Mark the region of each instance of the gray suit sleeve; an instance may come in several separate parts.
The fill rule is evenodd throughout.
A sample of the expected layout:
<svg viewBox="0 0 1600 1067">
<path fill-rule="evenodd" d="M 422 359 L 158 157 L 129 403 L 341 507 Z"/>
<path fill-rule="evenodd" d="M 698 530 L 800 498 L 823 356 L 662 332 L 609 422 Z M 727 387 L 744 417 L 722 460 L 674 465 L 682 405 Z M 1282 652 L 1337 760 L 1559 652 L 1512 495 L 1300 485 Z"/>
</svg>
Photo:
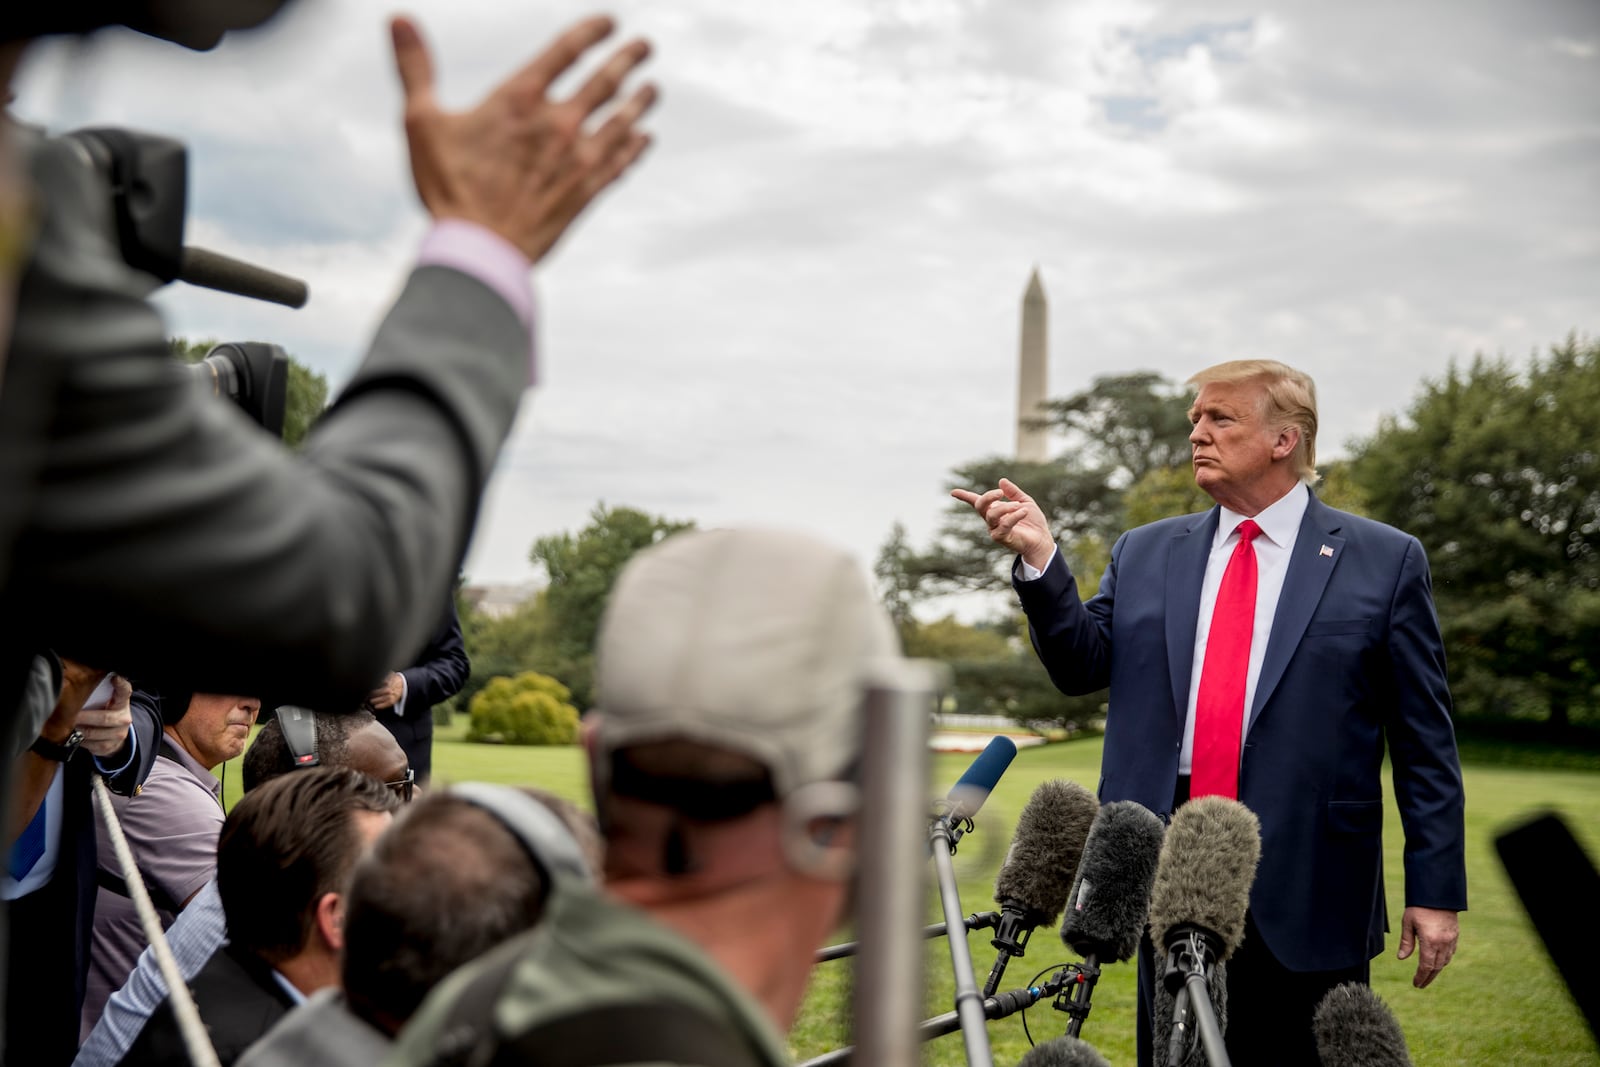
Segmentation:
<svg viewBox="0 0 1600 1067">
<path fill-rule="evenodd" d="M 43 197 L 40 238 L 21 287 L 18 317 L 0 407 L 3 480 L 21 517 L 7 598 L 38 641 L 78 660 L 157 679 L 181 678 L 191 689 L 273 695 L 313 706 L 354 707 L 393 663 L 403 661 L 427 640 L 463 555 L 483 488 L 527 382 L 527 330 L 508 305 L 481 282 L 454 270 L 426 266 L 413 273 L 360 369 L 297 456 L 254 426 L 233 405 L 200 394 L 186 370 L 169 357 L 164 325 L 145 299 L 150 281 L 121 265 L 97 181 L 71 153 L 45 147 L 35 154 L 35 182 Z"/>
</svg>

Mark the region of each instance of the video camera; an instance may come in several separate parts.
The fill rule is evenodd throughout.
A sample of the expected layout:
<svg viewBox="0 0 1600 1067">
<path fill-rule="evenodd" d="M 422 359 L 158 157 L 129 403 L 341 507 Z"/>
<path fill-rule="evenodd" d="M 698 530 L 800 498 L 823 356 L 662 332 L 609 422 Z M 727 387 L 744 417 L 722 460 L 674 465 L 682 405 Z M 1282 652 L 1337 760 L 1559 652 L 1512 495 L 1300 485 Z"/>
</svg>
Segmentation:
<svg viewBox="0 0 1600 1067">
<path fill-rule="evenodd" d="M 296 308 L 303 306 L 309 294 L 305 282 L 217 253 L 183 244 L 187 206 L 188 151 L 180 141 L 161 136 L 122 128 L 93 128 L 66 133 L 61 138 L 82 153 L 107 183 L 118 247 L 126 264 L 151 276 L 160 284 L 178 281 Z M 206 390 L 232 400 L 267 431 L 281 437 L 286 409 L 288 358 L 280 346 L 259 342 L 233 342 L 216 345 L 192 370 Z"/>
<path fill-rule="evenodd" d="M 207 50 L 216 46 L 226 32 L 257 26 L 275 16 L 287 0 L 57 0 L 51 3 L 14 3 L 0 17 L 0 42 L 22 40 L 57 34 L 82 34 L 118 25 L 196 50 Z"/>
</svg>

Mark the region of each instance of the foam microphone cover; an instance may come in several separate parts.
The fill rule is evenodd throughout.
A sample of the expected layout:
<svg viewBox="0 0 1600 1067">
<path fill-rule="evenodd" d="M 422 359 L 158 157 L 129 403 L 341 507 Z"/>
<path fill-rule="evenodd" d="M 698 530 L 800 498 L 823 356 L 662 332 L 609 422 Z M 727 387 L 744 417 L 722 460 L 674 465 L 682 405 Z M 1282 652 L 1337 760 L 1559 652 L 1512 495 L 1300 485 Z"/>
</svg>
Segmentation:
<svg viewBox="0 0 1600 1067">
<path fill-rule="evenodd" d="M 1161 950 L 1169 946 L 1169 931 L 1180 924 L 1194 924 L 1212 932 L 1223 942 L 1218 958 L 1227 959 L 1243 940 L 1246 911 L 1260 853 L 1259 820 L 1240 802 L 1217 796 L 1207 796 L 1188 801 L 1174 814 L 1162 847 L 1148 912 L 1153 943 Z"/>
<path fill-rule="evenodd" d="M 1346 983 L 1332 988 L 1318 1006 L 1312 1020 L 1318 1053 L 1323 1067 L 1410 1067 L 1411 1062 L 1402 1030 L 1388 1007 L 1368 986 L 1357 983 Z"/>
<path fill-rule="evenodd" d="M 1086 1042 L 1074 1037 L 1064 1036 L 1035 1045 L 1018 1063 L 1018 1067 L 1109 1067 L 1109 1063 L 1099 1052 Z"/>
<path fill-rule="evenodd" d="M 1165 830 L 1158 816 L 1133 801 L 1118 801 L 1102 806 L 1091 827 L 1076 878 L 1071 889 L 1061 931 L 1062 940 L 1082 957 L 1093 955 L 1100 961 L 1125 961 L 1135 953 L 1145 930 L 1154 879 Z"/>
<path fill-rule="evenodd" d="M 995 881 L 995 901 L 1003 906 L 1009 903 L 1023 909 L 1030 927 L 1053 922 L 1065 903 L 1099 807 L 1098 799 L 1081 786 L 1070 781 L 1054 780 L 1039 784 L 1020 814 L 1011 844 Z"/>
<path fill-rule="evenodd" d="M 1174 994 L 1168 992 L 1161 978 L 1162 964 L 1158 959 L 1156 980 L 1152 998 L 1152 1013 L 1155 1023 L 1156 1044 L 1163 1057 L 1171 1030 L 1175 1001 Z M 1217 963 L 1212 967 L 1207 989 L 1220 1032 L 1225 1034 L 1227 1029 L 1227 1012 L 1226 963 Z M 1209 1063 L 1202 1043 L 1197 1037 L 1192 1043 L 1180 1067 L 1208 1067 Z"/>
</svg>

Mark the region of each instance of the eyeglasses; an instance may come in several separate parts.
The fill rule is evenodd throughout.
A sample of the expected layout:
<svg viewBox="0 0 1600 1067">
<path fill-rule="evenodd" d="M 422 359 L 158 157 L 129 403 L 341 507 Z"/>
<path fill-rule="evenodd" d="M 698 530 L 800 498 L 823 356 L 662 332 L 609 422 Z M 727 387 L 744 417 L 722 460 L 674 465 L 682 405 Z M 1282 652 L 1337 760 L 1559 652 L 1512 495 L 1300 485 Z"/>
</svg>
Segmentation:
<svg viewBox="0 0 1600 1067">
<path fill-rule="evenodd" d="M 399 796 L 402 803 L 408 804 L 412 801 L 415 787 L 415 770 L 408 767 L 404 775 L 401 779 L 384 783 L 389 788 L 395 791 Z"/>
</svg>

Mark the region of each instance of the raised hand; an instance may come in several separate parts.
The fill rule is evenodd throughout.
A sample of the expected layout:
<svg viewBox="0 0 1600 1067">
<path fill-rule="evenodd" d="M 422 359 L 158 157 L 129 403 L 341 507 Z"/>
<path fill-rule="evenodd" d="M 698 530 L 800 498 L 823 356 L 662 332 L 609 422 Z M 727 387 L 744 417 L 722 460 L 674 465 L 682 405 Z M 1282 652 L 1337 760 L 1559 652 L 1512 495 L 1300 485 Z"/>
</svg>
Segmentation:
<svg viewBox="0 0 1600 1067">
<path fill-rule="evenodd" d="M 1056 549 L 1045 515 L 1034 500 L 1008 479 L 1001 478 L 998 488 L 980 494 L 959 488 L 951 491 L 953 497 L 972 506 L 986 523 L 991 539 L 1021 556 L 1031 566 L 1042 571 Z"/>
<path fill-rule="evenodd" d="M 111 697 L 99 708 L 85 708 L 77 713 L 75 726 L 83 735 L 82 748 L 98 757 L 109 757 L 119 751 L 126 741 L 132 720 L 131 711 L 132 685 L 118 674 L 112 678 L 113 691 Z"/>
<path fill-rule="evenodd" d="M 642 85 L 600 121 L 597 114 L 615 98 L 627 76 L 649 55 L 649 45 L 640 39 L 624 45 L 569 98 L 554 101 L 548 95 L 551 84 L 614 29 L 611 19 L 598 16 L 577 22 L 473 109 L 457 113 L 443 111 L 436 97 L 433 62 L 414 21 L 397 17 L 391 25 L 396 64 L 405 94 L 405 123 L 414 180 L 423 204 L 435 219 L 460 219 L 480 224 L 515 245 L 533 262 L 543 257 L 588 203 L 638 158 L 650 141 L 636 126 L 657 97 L 653 85 Z"/>
</svg>

